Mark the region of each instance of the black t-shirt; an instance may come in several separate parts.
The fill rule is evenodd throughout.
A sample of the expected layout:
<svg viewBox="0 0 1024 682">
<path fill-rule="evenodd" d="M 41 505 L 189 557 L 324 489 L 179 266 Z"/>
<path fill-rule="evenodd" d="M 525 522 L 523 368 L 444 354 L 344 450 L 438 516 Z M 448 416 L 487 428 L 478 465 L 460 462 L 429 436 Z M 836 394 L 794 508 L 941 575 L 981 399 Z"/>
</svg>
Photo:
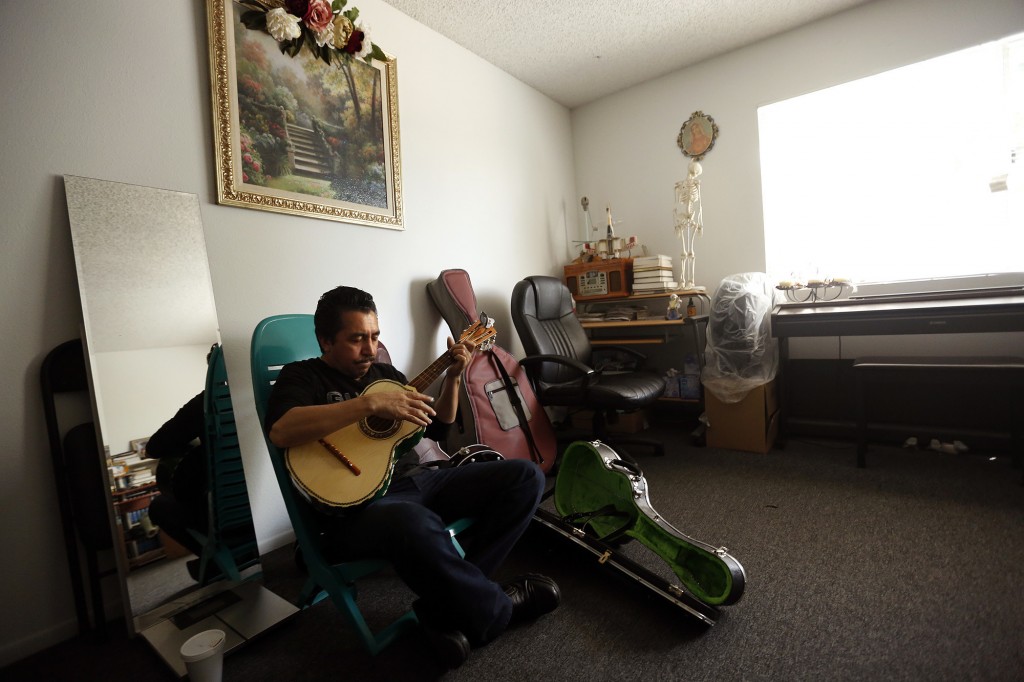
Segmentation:
<svg viewBox="0 0 1024 682">
<path fill-rule="evenodd" d="M 206 456 L 204 443 L 205 419 L 204 392 L 200 392 L 180 409 L 150 437 L 146 445 L 146 457 L 162 460 L 157 470 L 158 485 L 162 492 L 171 493 L 184 503 L 205 505 L 207 486 Z"/>
<path fill-rule="evenodd" d="M 293 407 L 330 404 L 358 397 L 370 384 L 383 379 L 393 380 L 405 386 L 408 382 L 406 376 L 389 364 L 374 363 L 363 377 L 357 380 L 338 371 L 318 357 L 286 364 L 282 369 L 275 383 L 268 401 L 264 428 L 269 432 L 274 423 Z M 393 477 L 398 478 L 413 473 L 419 469 L 418 455 L 410 449 L 396 464 Z M 436 420 L 427 427 L 425 436 L 437 440 L 444 439 L 449 426 Z"/>
</svg>

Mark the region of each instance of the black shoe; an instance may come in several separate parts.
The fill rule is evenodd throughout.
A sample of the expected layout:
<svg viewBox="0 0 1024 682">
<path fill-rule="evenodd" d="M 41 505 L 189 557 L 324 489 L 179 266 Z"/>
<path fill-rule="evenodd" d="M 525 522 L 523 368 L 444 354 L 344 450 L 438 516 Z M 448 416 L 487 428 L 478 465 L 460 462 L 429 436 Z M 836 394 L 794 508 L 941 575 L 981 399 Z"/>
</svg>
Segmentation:
<svg viewBox="0 0 1024 682">
<path fill-rule="evenodd" d="M 514 624 L 534 620 L 540 616 L 552 611 L 559 605 L 561 596 L 559 587 L 551 578 L 538 574 L 527 574 L 504 584 L 503 589 L 512 601 L 513 609 L 510 624 Z"/>
<path fill-rule="evenodd" d="M 453 669 L 458 667 L 468 659 L 472 647 L 464 634 L 456 630 L 443 631 L 434 629 L 421 625 L 424 640 L 432 655 L 447 669 Z"/>
</svg>

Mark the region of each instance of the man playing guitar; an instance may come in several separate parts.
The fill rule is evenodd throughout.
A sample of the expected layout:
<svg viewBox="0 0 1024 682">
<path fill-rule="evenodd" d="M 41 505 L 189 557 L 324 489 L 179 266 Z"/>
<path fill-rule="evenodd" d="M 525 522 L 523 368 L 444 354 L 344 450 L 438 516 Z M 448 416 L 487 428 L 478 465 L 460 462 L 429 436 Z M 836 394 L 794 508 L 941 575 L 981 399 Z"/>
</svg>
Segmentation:
<svg viewBox="0 0 1024 682">
<path fill-rule="evenodd" d="M 327 555 L 339 561 L 370 557 L 390 559 L 402 580 L 419 596 L 414 607 L 432 649 L 449 668 L 462 664 L 473 646 L 480 646 L 501 634 L 511 624 L 531 620 L 558 607 L 560 591 L 552 579 L 533 573 L 500 585 L 490 578 L 528 526 L 542 495 L 545 475 L 531 460 L 509 459 L 455 467 L 424 467 L 411 449 L 398 460 L 385 494 L 332 515 L 315 506 Z M 351 287 L 338 287 L 321 296 L 313 321 L 322 356 L 289 364 L 282 368 L 269 400 L 265 424 L 271 441 L 280 448 L 301 447 L 369 417 L 400 420 L 425 428 L 425 436 L 441 441 L 456 416 L 461 375 L 476 348 L 473 343 L 448 340 L 450 364 L 437 399 L 413 389 L 363 393 L 374 382 L 388 379 L 404 387 L 408 382 L 403 374 L 389 365 L 375 362 L 380 331 L 376 306 L 370 294 Z M 467 516 L 476 520 L 467 535 L 465 560 L 453 547 L 445 524 Z"/>
</svg>

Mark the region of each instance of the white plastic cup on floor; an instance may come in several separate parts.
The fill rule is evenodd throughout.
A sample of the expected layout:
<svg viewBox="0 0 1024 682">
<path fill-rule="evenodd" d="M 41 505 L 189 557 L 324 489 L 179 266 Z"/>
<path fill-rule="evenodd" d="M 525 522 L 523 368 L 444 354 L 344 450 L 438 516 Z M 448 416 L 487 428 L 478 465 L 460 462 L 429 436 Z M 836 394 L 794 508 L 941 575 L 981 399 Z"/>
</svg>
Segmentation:
<svg viewBox="0 0 1024 682">
<path fill-rule="evenodd" d="M 191 682 L 220 682 L 222 678 L 223 658 L 226 636 L 222 630 L 212 629 L 200 633 L 192 637 L 183 644 L 180 650 L 180 654 L 185 664 Z"/>
</svg>

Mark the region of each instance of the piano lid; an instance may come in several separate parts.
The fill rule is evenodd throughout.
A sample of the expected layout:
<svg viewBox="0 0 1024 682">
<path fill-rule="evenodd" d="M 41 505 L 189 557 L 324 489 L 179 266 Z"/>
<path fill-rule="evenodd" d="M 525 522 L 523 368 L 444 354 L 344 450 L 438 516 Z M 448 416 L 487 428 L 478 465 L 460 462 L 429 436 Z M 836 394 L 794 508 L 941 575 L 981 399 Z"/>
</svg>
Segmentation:
<svg viewBox="0 0 1024 682">
<path fill-rule="evenodd" d="M 897 296 L 865 297 L 820 303 L 777 304 L 772 314 L 772 333 L 777 337 L 888 335 L 934 333 L 968 333 L 1024 331 L 1024 287 L 998 287 L 996 291 L 970 290 L 958 292 L 934 292 Z"/>
</svg>

